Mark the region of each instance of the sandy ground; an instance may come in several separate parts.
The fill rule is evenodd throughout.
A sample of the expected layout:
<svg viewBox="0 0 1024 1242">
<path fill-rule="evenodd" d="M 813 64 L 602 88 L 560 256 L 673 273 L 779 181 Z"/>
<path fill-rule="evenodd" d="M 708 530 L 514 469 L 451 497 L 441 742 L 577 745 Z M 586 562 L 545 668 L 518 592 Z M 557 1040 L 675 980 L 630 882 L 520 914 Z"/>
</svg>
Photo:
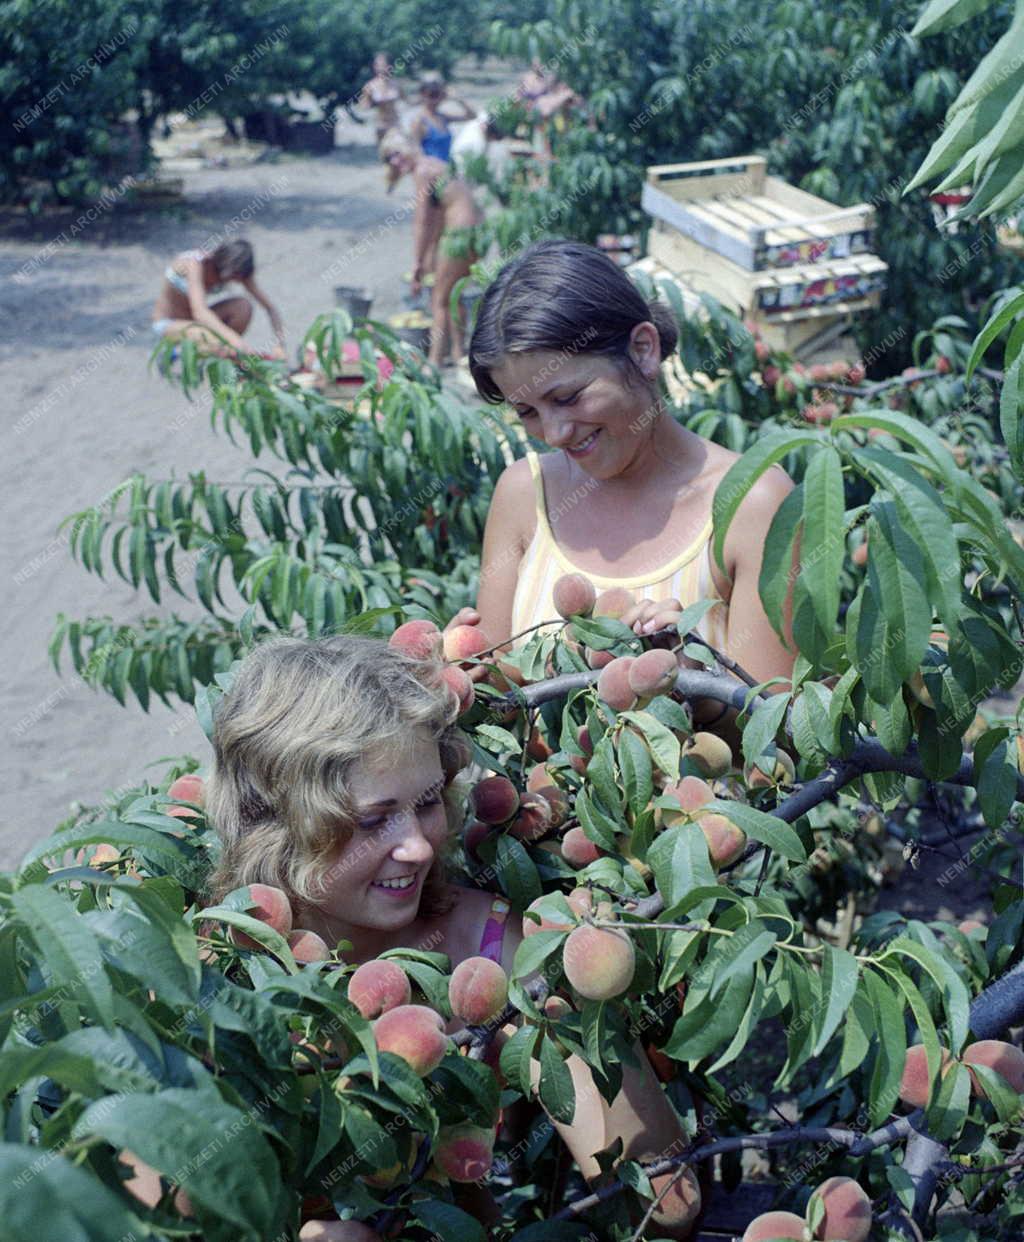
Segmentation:
<svg viewBox="0 0 1024 1242">
<path fill-rule="evenodd" d="M 2 645 L 5 690 L 0 778 L 5 794 L 0 836 L 0 868 L 9 866 L 67 815 L 72 801 L 97 802 L 107 790 L 136 780 L 150 762 L 191 752 L 206 762 L 209 747 L 188 704 L 172 711 L 157 701 L 147 716 L 133 699 L 125 709 L 105 693 L 93 691 L 67 669 L 59 677 L 46 656 L 56 613 L 130 620 L 157 608 L 114 575 L 103 582 L 74 563 L 58 526 L 65 516 L 95 504 L 134 470 L 159 479 L 201 468 L 213 479 L 236 479 L 252 459 L 211 428 L 204 399 L 191 403 L 146 366 L 154 341 L 148 322 L 164 266 L 172 255 L 223 233 L 248 236 L 255 246 L 258 278 L 282 310 L 293 349 L 316 314 L 332 308 L 334 284 L 366 285 L 376 294 L 372 313 L 380 318 L 403 308 L 401 274 L 412 266 L 411 214 L 389 221 L 411 199 L 408 184 L 387 197 L 370 127 L 344 119 L 339 125 L 333 154 L 314 158 L 285 157 L 240 168 L 187 171 L 184 204 L 146 211 L 111 208 L 82 223 L 79 210 L 29 223 L 24 217 L 0 216 L 0 383 L 6 415 L 6 476 L 0 573 L 8 603 Z M 457 92 L 479 107 L 516 80 L 500 66 L 469 69 L 456 82 Z M 197 618 L 204 610 L 175 596 L 159 610 Z M 257 343 L 271 344 L 269 324 L 260 310 L 248 336 Z"/>
</svg>

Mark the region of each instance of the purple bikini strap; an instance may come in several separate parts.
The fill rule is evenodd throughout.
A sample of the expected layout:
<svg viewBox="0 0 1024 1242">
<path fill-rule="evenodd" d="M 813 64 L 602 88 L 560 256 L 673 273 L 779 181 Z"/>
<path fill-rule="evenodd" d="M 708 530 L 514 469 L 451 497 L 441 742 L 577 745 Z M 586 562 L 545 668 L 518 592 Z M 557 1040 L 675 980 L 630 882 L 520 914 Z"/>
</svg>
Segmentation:
<svg viewBox="0 0 1024 1242">
<path fill-rule="evenodd" d="M 479 955 L 500 963 L 505 926 L 510 907 L 509 903 L 505 899 L 496 897 L 492 902 L 490 914 L 484 925 L 479 951 Z"/>
</svg>

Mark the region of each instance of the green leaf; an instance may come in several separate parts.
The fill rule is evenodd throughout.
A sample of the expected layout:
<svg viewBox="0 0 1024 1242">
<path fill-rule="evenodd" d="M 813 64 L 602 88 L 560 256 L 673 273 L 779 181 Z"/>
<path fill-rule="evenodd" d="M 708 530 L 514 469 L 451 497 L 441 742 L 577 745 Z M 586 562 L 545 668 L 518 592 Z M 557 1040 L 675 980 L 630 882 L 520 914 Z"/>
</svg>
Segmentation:
<svg viewBox="0 0 1024 1242">
<path fill-rule="evenodd" d="M 891 988 L 877 973 L 866 971 L 864 977 L 871 1003 L 875 1026 L 875 1050 L 869 1088 L 870 1125 L 874 1127 L 882 1124 L 894 1107 L 898 1096 L 906 1055 L 906 1039 L 903 1015 L 903 1005 Z"/>
<path fill-rule="evenodd" d="M 145 1237 L 149 1229 L 126 1204 L 125 1200 L 110 1189 L 93 1173 L 72 1163 L 60 1151 L 13 1143 L 0 1143 L 0 1217 L 7 1242 L 40 1242 L 44 1236 L 66 1242 L 123 1242 L 132 1237 Z"/>
<path fill-rule="evenodd" d="M 821 994 L 825 1005 L 823 1016 L 815 1026 L 814 1056 L 820 1055 L 847 1014 L 855 993 L 859 976 L 859 966 L 856 958 L 845 950 L 822 944 Z"/>
<path fill-rule="evenodd" d="M 267 923 L 255 917 L 222 904 L 217 906 L 209 907 L 194 913 L 191 918 L 194 925 L 207 921 L 217 921 L 235 928 L 258 942 L 282 962 L 291 974 L 299 970 L 285 938 Z"/>
<path fill-rule="evenodd" d="M 828 634 L 835 629 L 840 597 L 841 575 L 845 551 L 844 524 L 845 505 L 841 457 L 832 445 L 826 445 L 811 455 L 804 478 L 803 526 L 800 555 L 801 576 L 812 602 L 821 629 Z"/>
<path fill-rule="evenodd" d="M 988 348 L 1003 330 L 1019 315 L 1024 312 L 1024 291 L 1016 296 L 1008 299 L 992 317 L 979 334 L 974 343 L 965 371 L 965 378 L 969 381 L 975 369 L 981 362 Z"/>
<path fill-rule="evenodd" d="M 225 1103 L 215 1091 L 173 1088 L 156 1093 L 105 1098 L 89 1106 L 73 1126 L 73 1138 L 97 1135 L 119 1148 L 128 1148 L 162 1174 L 182 1185 L 195 1204 L 215 1219 L 226 1221 L 258 1236 L 271 1237 L 274 1223 L 275 1187 L 280 1171 L 277 1159 L 255 1123 L 256 1114 L 247 1114 Z"/>
<path fill-rule="evenodd" d="M 541 1102 L 553 1119 L 568 1124 L 572 1123 L 576 1106 L 575 1091 L 570 1071 L 557 1045 L 552 1039 L 545 1037 L 541 1045 L 540 1060 L 540 1078 L 539 1091 Z"/>
<path fill-rule="evenodd" d="M 626 711 L 619 714 L 619 718 L 632 724 L 640 730 L 646 740 L 655 764 L 662 772 L 673 780 L 678 779 L 681 748 L 680 740 L 673 731 L 649 711 Z"/>
<path fill-rule="evenodd" d="M 618 758 L 627 802 L 634 816 L 639 815 L 647 806 L 653 794 L 653 775 L 650 751 L 644 741 L 630 729 L 624 729 L 618 739 Z"/>
<path fill-rule="evenodd" d="M 803 517 L 804 485 L 800 483 L 788 493 L 772 519 L 764 545 L 758 588 L 765 613 L 777 633 L 783 637 L 783 609 L 793 578 L 794 545 Z"/>
<path fill-rule="evenodd" d="M 607 851 L 617 850 L 616 837 L 617 833 L 625 830 L 625 825 L 620 825 L 601 812 L 594 804 L 586 788 L 582 788 L 578 793 L 574 805 L 574 810 L 588 838 Z"/>
<path fill-rule="evenodd" d="M 563 944 L 566 935 L 572 927 L 567 927 L 566 931 L 544 930 L 534 932 L 528 936 L 524 936 L 516 950 L 513 962 L 512 973 L 513 977 L 521 979 L 536 972 L 550 955 Z"/>
<path fill-rule="evenodd" d="M 516 1030 L 502 1048 L 499 1057 L 500 1068 L 510 1085 L 519 1090 L 524 1097 L 530 1098 L 532 1091 L 530 1065 L 535 1056 L 537 1042 L 542 1038 L 541 1027 L 523 1026 Z"/>
<path fill-rule="evenodd" d="M 777 429 L 758 436 L 739 460 L 729 469 L 716 490 L 712 506 L 712 515 L 714 527 L 714 556 L 720 568 L 725 571 L 724 546 L 729 526 L 743 500 L 757 481 L 769 468 L 800 447 L 820 444 L 822 438 L 815 432 L 786 429 Z"/>
<path fill-rule="evenodd" d="M 542 894 L 541 881 L 536 867 L 523 846 L 519 841 L 505 834 L 500 834 L 497 838 L 495 862 L 495 870 L 505 892 L 516 907 L 523 909 Z"/>
<path fill-rule="evenodd" d="M 678 824 L 661 833 L 652 844 L 648 852 L 647 861 L 653 870 L 655 881 L 667 907 L 675 907 L 694 887 L 713 886 L 716 882 L 715 874 L 710 862 L 706 841 L 698 826 L 691 824 Z"/>
<path fill-rule="evenodd" d="M 755 968 L 753 988 L 745 1011 L 731 1042 L 715 1061 L 707 1069 L 708 1075 L 712 1075 L 726 1065 L 731 1063 L 745 1051 L 750 1043 L 751 1035 L 764 1010 L 766 997 L 766 986 L 763 967 L 759 965 Z"/>
<path fill-rule="evenodd" d="M 949 1043 L 951 1052 L 956 1055 L 966 1039 L 969 1026 L 969 1010 L 970 998 L 965 984 L 953 967 L 940 952 L 935 952 L 907 936 L 899 936 L 886 945 L 886 958 L 891 954 L 901 954 L 917 962 L 933 979 L 942 995 L 949 1028 Z"/>
<path fill-rule="evenodd" d="M 767 845 L 789 861 L 800 863 L 807 862 L 806 850 L 797 832 L 782 819 L 731 799 L 719 799 L 707 804 L 707 810 L 722 814 L 743 830 L 747 837 Z"/>
<path fill-rule="evenodd" d="M 742 741 L 743 757 L 750 764 L 766 753 L 773 744 L 777 733 L 784 719 L 792 696 L 787 692 L 769 696 L 766 701 L 758 700 L 747 723 L 743 730 Z"/>
<path fill-rule="evenodd" d="M 708 992 L 709 998 L 714 997 L 734 976 L 751 974 L 753 965 L 764 957 L 774 947 L 777 937 L 761 920 L 754 918 L 751 922 L 736 930 L 714 957 L 714 976 Z"/>
<path fill-rule="evenodd" d="M 605 734 L 596 744 L 586 770 L 588 781 L 597 797 L 609 813 L 618 813 L 622 805 L 621 793 L 616 782 L 615 752 L 610 734 Z"/>
<path fill-rule="evenodd" d="M 951 29 L 975 16 L 991 5 L 992 0 L 931 0 L 920 13 L 911 32 L 912 36 L 917 38 Z"/>
<path fill-rule="evenodd" d="M 1011 467 L 1018 480 L 1024 480 L 1024 352 L 1020 352 L 1006 370 L 1000 395 L 1000 427 L 1008 450 Z"/>
<path fill-rule="evenodd" d="M 993 747 L 977 775 L 977 791 L 983 817 L 988 828 L 998 830 L 1005 824 L 1016 798 L 1018 771 L 1014 750 L 1009 740 L 1005 739 Z"/>
<path fill-rule="evenodd" d="M 475 1218 L 456 1206 L 438 1199 L 422 1199 L 413 1202 L 410 1206 L 411 1213 L 434 1237 L 457 1242 L 487 1242 L 488 1235 L 482 1224 Z"/>
<path fill-rule="evenodd" d="M 752 967 L 746 974 L 734 975 L 727 984 L 724 993 L 712 1000 L 708 995 L 690 1008 L 678 1019 L 663 1049 L 667 1055 L 681 1061 L 696 1062 L 709 1055 L 734 1035 L 745 1014 L 754 985 L 754 971 Z"/>
<path fill-rule="evenodd" d="M 113 992 L 99 943 L 94 933 L 64 896 L 53 889 L 37 885 L 28 885 L 10 894 L 13 911 L 40 952 L 51 980 L 65 989 L 67 996 L 82 1006 L 94 1021 L 108 1029 L 113 1028 L 114 1018 Z"/>
<path fill-rule="evenodd" d="M 816 763 L 822 763 L 832 754 L 839 750 L 838 731 L 832 719 L 831 708 L 834 692 L 819 682 L 809 681 L 803 685 L 793 704 L 791 719 L 792 736 L 800 756 Z"/>
<path fill-rule="evenodd" d="M 954 1062 L 950 1068 L 941 1078 L 938 1088 L 927 1110 L 928 1133 L 938 1142 L 948 1142 L 960 1135 L 967 1118 L 970 1104 L 971 1085 L 969 1073 L 964 1065 Z"/>
</svg>

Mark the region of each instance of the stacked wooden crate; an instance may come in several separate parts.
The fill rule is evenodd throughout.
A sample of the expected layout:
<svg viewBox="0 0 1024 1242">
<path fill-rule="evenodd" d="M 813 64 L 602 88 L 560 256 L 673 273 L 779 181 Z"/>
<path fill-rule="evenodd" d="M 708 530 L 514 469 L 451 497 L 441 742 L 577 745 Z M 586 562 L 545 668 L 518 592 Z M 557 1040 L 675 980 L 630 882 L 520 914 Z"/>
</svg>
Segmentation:
<svg viewBox="0 0 1024 1242">
<path fill-rule="evenodd" d="M 851 315 L 878 305 L 888 266 L 871 251 L 874 210 L 866 203 L 843 209 L 767 174 L 764 158 L 740 157 L 731 159 L 649 167 L 641 203 L 652 219 L 647 253 L 693 290 L 709 293 L 758 324 L 768 344 L 796 352 L 813 341 L 840 332 Z"/>
</svg>

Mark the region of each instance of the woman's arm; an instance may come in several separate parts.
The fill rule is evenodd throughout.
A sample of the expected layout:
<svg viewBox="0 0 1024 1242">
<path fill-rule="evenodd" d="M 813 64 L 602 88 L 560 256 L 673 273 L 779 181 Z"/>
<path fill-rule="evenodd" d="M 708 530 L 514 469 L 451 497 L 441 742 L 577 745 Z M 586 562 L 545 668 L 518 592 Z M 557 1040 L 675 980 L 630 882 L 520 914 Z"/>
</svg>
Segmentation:
<svg viewBox="0 0 1024 1242">
<path fill-rule="evenodd" d="M 248 352 L 248 347 L 241 336 L 234 332 L 230 327 L 208 308 L 206 301 L 206 292 L 202 272 L 202 264 L 200 260 L 191 258 L 186 261 L 186 275 L 190 313 L 193 321 L 209 329 L 233 348 L 242 352 Z"/>
<path fill-rule="evenodd" d="M 286 348 L 285 335 L 283 321 L 275 305 L 257 284 L 254 277 L 250 276 L 239 282 L 267 312 L 274 332 L 282 349 Z"/>
<path fill-rule="evenodd" d="M 465 101 L 458 97 L 449 96 L 444 100 L 445 104 L 456 104 L 462 111 L 462 116 L 452 117 L 442 111 L 442 113 L 448 120 L 470 120 L 476 117 L 477 111 Z"/>
</svg>

